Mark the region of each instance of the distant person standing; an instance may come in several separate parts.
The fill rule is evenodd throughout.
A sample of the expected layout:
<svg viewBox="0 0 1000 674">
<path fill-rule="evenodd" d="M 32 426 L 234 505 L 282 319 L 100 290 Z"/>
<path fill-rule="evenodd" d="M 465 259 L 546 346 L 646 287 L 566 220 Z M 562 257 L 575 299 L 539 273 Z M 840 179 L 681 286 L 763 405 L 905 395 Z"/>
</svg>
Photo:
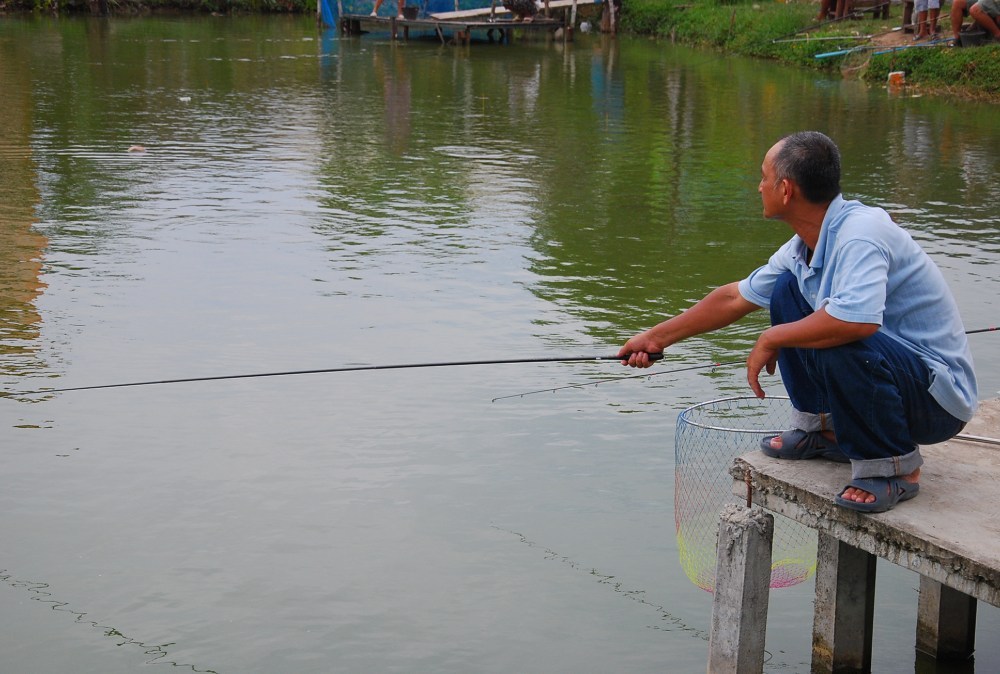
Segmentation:
<svg viewBox="0 0 1000 674">
<path fill-rule="evenodd" d="M 538 8 L 534 0 L 505 0 L 504 7 L 513 14 L 515 21 L 532 21 L 538 12 Z"/>
<path fill-rule="evenodd" d="M 916 15 L 916 28 L 914 40 L 918 41 L 930 38 L 935 36 L 937 31 L 937 25 L 940 12 L 940 0 L 915 0 L 914 8 Z"/>
<path fill-rule="evenodd" d="M 952 7 L 950 11 L 950 20 L 954 46 L 961 46 L 961 30 L 964 19 L 969 13 L 969 7 L 970 3 L 966 0 L 953 0 Z"/>
<path fill-rule="evenodd" d="M 384 0 L 376 0 L 372 11 L 370 16 L 375 17 L 378 15 L 378 11 L 383 3 Z M 404 0 L 397 0 L 398 11 L 397 18 L 402 20 L 404 17 L 403 11 L 404 5 Z"/>
</svg>

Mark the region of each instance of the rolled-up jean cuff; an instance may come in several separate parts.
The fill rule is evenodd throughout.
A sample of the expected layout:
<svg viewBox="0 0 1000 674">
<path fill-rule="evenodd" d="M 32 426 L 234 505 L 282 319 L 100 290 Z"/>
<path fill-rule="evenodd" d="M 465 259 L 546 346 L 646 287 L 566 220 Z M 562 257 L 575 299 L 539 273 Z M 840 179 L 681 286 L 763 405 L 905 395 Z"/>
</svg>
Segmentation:
<svg viewBox="0 0 1000 674">
<path fill-rule="evenodd" d="M 833 430 L 832 419 L 831 415 L 822 413 L 818 414 L 805 412 L 793 408 L 791 416 L 791 424 L 792 428 L 800 429 L 807 432 L 813 432 L 827 430 Z"/>
<path fill-rule="evenodd" d="M 913 472 L 924 463 L 918 447 L 914 451 L 901 456 L 863 460 L 851 460 L 852 470 L 852 479 L 879 477 L 891 477 L 907 475 Z"/>
</svg>

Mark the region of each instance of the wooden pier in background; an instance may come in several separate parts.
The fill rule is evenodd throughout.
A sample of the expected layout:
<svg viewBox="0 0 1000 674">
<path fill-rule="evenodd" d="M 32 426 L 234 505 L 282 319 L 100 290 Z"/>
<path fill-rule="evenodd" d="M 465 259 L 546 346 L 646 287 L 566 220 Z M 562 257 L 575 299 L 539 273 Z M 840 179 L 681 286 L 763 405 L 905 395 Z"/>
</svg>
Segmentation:
<svg viewBox="0 0 1000 674">
<path fill-rule="evenodd" d="M 491 21 L 478 15 L 467 19 L 436 19 L 432 17 L 411 19 L 392 17 L 373 17 L 369 15 L 348 15 L 340 17 L 340 30 L 342 34 L 357 35 L 374 30 L 388 31 L 394 39 L 409 40 L 411 29 L 435 32 L 442 43 L 470 44 L 472 31 L 480 31 L 485 33 L 488 41 L 508 44 L 512 42 L 514 29 L 529 32 L 553 33 L 564 26 L 562 22 L 555 19 L 536 18 L 530 22 L 516 22 L 510 19 L 498 19 Z"/>
<path fill-rule="evenodd" d="M 1000 459 L 1000 399 L 981 403 L 979 412 L 959 437 L 945 443 L 921 447 L 923 459 L 918 497 L 882 514 L 864 514 L 837 506 L 833 499 L 850 480 L 850 466 L 826 461 L 781 461 L 755 451 L 737 458 L 731 470 L 735 493 L 752 499 L 752 507 L 730 506 L 722 513 L 718 551 L 718 570 L 709 649 L 709 671 L 715 674 L 762 671 L 773 531 L 773 512 L 792 519 L 818 531 L 818 554 L 812 648 L 812 672 L 871 672 L 876 562 L 878 556 L 920 574 L 919 597 L 915 649 L 926 656 L 943 660 L 969 660 L 974 650 L 977 601 L 1000 605 Z"/>
<path fill-rule="evenodd" d="M 410 30 L 434 32 L 443 43 L 469 44 L 474 30 L 484 34 L 487 41 L 508 44 L 512 42 L 515 29 L 523 33 L 554 34 L 561 29 L 564 40 L 571 40 L 574 25 L 578 16 L 590 16 L 602 10 L 604 0 L 548 0 L 538 14 L 532 20 L 516 21 L 502 4 L 474 9 L 435 13 L 422 17 L 407 18 L 358 14 L 341 15 L 339 27 L 341 34 L 356 35 L 374 30 L 388 31 L 394 39 L 409 40 Z"/>
</svg>

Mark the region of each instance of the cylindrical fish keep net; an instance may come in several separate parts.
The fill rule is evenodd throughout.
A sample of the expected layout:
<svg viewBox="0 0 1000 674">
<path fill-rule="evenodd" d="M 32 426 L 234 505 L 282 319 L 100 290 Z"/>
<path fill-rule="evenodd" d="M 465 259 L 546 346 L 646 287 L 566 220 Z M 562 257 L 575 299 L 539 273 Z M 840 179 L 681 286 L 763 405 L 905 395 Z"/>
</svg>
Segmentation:
<svg viewBox="0 0 1000 674">
<path fill-rule="evenodd" d="M 695 585 L 710 592 L 715 590 L 716 554 L 720 512 L 726 503 L 744 501 L 733 494 L 733 478 L 728 471 L 735 457 L 758 449 L 761 438 L 788 430 L 792 408 L 787 397 L 731 397 L 704 402 L 685 409 L 678 415 L 675 444 L 675 525 L 681 564 L 686 574 Z M 816 571 L 816 538 L 814 532 L 786 517 L 775 517 L 770 587 L 774 588 L 794 585 L 805 580 Z"/>
</svg>

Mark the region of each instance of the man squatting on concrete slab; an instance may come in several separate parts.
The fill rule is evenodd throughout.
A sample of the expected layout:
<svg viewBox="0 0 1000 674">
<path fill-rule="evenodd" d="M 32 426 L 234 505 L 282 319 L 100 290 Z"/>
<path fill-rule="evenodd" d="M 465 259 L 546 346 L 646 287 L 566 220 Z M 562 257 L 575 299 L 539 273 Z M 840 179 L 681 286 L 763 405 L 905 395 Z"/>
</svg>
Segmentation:
<svg viewBox="0 0 1000 674">
<path fill-rule="evenodd" d="M 785 221 L 795 235 L 744 280 L 716 288 L 691 308 L 629 339 L 619 351 L 625 365 L 644 368 L 652 364 L 647 355 L 660 352 L 680 340 L 724 327 L 760 308 L 769 308 L 772 326 L 761 333 L 747 358 L 747 380 L 756 397 L 766 396 L 758 380 L 762 369 L 773 375 L 777 364 L 794 409 L 791 430 L 762 439 L 761 450 L 770 457 L 793 460 L 820 458 L 852 464 L 852 480 L 835 499 L 840 506 L 864 512 L 883 512 L 918 494 L 921 459 L 918 444 L 936 444 L 956 436 L 975 413 L 978 395 L 972 360 L 959 310 L 938 267 L 884 210 L 845 200 L 840 192 L 840 153 L 835 143 L 821 132 L 807 131 L 787 135 L 770 148 L 763 160 L 759 188 L 765 218 Z"/>
</svg>

